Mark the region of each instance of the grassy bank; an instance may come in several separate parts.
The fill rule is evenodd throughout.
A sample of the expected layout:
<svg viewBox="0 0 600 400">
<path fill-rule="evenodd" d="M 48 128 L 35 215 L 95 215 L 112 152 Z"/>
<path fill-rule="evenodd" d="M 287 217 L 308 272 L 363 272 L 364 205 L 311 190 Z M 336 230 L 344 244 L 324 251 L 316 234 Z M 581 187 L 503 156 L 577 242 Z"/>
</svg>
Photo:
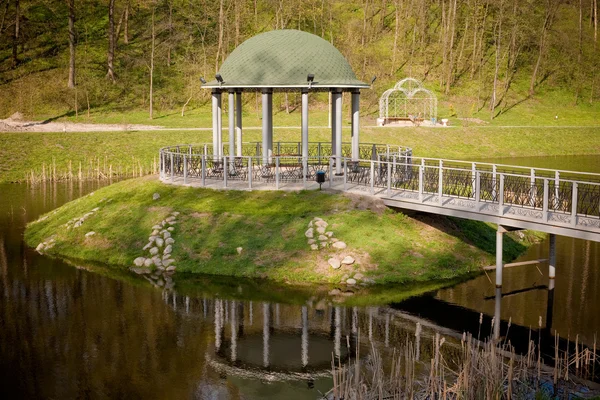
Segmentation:
<svg viewBox="0 0 600 400">
<path fill-rule="evenodd" d="M 0 134 L 0 182 L 22 181 L 33 171 L 37 177 L 43 172 L 56 169 L 58 175 L 71 173 L 77 176 L 80 163 L 85 176 L 87 170 L 93 177 L 95 169 L 100 168 L 104 175 L 118 171 L 138 174 L 141 168 L 146 174 L 154 170 L 159 147 L 175 144 L 212 142 L 212 134 L 209 130 L 193 131 L 124 131 L 119 132 L 51 133 L 14 132 Z M 559 127 L 549 128 L 519 128 L 484 126 L 446 128 L 362 128 L 360 141 L 402 145 L 412 147 L 416 156 L 462 159 L 479 159 L 483 157 L 509 157 L 600 154 L 600 142 L 597 137 L 599 128 L 588 127 L 572 128 Z M 274 141 L 300 141 L 300 130 L 296 128 L 279 128 L 274 131 Z M 310 141 L 330 141 L 330 130 L 323 128 L 310 128 Z M 244 141 L 259 141 L 262 134 L 259 129 L 245 129 Z M 344 137 L 349 141 L 349 130 L 344 130 Z"/>
<path fill-rule="evenodd" d="M 448 280 L 472 274 L 479 266 L 492 264 L 495 230 L 486 224 L 443 218 L 412 218 L 361 197 L 350 197 L 340 194 L 310 191 L 296 193 L 223 191 L 169 186 L 160 183 L 153 176 L 118 183 L 99 190 L 93 194 L 71 202 L 29 225 L 24 239 L 33 247 L 52 238 L 56 244 L 46 253 L 77 259 L 103 262 L 124 268 L 132 267 L 134 258 L 148 255 L 143 248 L 154 226 L 175 211 L 180 212 L 172 234 L 175 241 L 172 254 L 178 273 L 200 273 L 255 278 L 268 278 L 282 283 L 321 282 L 338 283 L 343 279 L 362 274 L 368 280 L 380 283 L 424 282 L 434 280 Z M 338 250 L 331 246 L 315 251 L 310 249 L 305 233 L 311 220 L 316 217 L 323 218 L 337 239 L 348 244 L 346 249 Z M 528 236 L 523 240 L 511 235 L 506 238 L 505 255 L 507 261 L 522 253 L 534 236 Z M 357 262 L 336 270 L 327 265 L 330 258 L 342 259 L 346 256 L 352 256 Z M 80 227 L 67 229 L 68 222 L 89 212 L 97 207 L 98 211 L 88 217 Z M 153 200 L 153 193 L 159 193 L 160 199 Z M 91 236 L 84 236 L 91 231 L 96 233 Z"/>
</svg>

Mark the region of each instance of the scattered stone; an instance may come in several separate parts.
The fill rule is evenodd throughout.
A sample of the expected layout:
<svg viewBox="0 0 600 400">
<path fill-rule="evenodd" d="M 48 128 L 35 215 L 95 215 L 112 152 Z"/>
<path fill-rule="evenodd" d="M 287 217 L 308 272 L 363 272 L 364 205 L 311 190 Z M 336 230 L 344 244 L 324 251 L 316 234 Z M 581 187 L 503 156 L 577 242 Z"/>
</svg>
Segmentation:
<svg viewBox="0 0 600 400">
<path fill-rule="evenodd" d="M 83 221 L 79 220 L 81 221 L 77 221 L 74 225 L 74 226 L 72 227 L 77 228 L 81 226 Z"/>
<path fill-rule="evenodd" d="M 171 237 L 171 233 L 167 231 L 163 233 L 164 240 L 165 239 L 169 238 Z"/>
<path fill-rule="evenodd" d="M 162 264 L 164 267 L 168 267 L 170 265 L 175 262 L 175 260 L 169 259 L 165 260 L 164 261 L 163 259 Z"/>
<path fill-rule="evenodd" d="M 156 267 L 162 267 L 163 265 L 161 259 L 158 257 L 156 256 L 151 259 Z"/>
<path fill-rule="evenodd" d="M 139 275 L 145 275 L 150 273 L 152 271 L 148 268 L 131 268 L 131 270 L 135 273 Z"/>
<path fill-rule="evenodd" d="M 164 254 L 170 254 L 172 251 L 172 247 L 171 245 L 167 245 L 165 249 L 164 250 Z"/>
<path fill-rule="evenodd" d="M 96 234 L 96 232 L 92 231 L 88 232 L 85 235 L 86 238 L 92 236 Z"/>
<path fill-rule="evenodd" d="M 176 218 L 172 216 L 168 217 L 164 220 L 167 222 L 175 221 Z"/>
<path fill-rule="evenodd" d="M 312 228 L 313 226 L 313 221 L 310 221 L 308 225 L 309 228 Z"/>
<path fill-rule="evenodd" d="M 165 242 L 167 245 L 175 243 L 175 240 L 174 239 L 169 237 L 169 238 L 166 239 Z"/>
<path fill-rule="evenodd" d="M 151 258 L 147 258 L 149 259 L 145 259 L 144 264 L 145 267 L 149 267 L 152 266 L 153 262 Z"/>
<path fill-rule="evenodd" d="M 329 238 L 327 236 L 323 235 L 319 235 L 318 240 L 321 241 L 327 241 Z"/>
<path fill-rule="evenodd" d="M 363 280 L 364 276 L 363 274 L 359 272 L 354 275 L 354 279 L 359 280 Z"/>
<path fill-rule="evenodd" d="M 351 278 L 350 278 L 346 280 L 346 283 L 349 285 L 354 285 L 358 282 L 355 279 Z"/>
<path fill-rule="evenodd" d="M 160 230 L 154 229 L 151 234 L 151 236 L 155 236 L 159 235 L 159 231 Z"/>
<path fill-rule="evenodd" d="M 308 238 L 313 238 L 314 236 L 313 228 L 309 228 L 305 233 L 305 236 Z"/>
<path fill-rule="evenodd" d="M 316 217 L 312 219 L 316 222 L 321 221 L 323 221 L 323 219 L 319 217 Z"/>
<path fill-rule="evenodd" d="M 39 243 L 37 247 L 36 246 L 36 251 L 40 252 L 43 251 L 44 247 L 44 243 Z"/>
<path fill-rule="evenodd" d="M 167 269 L 168 272 L 172 272 L 176 270 L 176 266 L 169 266 Z"/>
<path fill-rule="evenodd" d="M 354 292 L 350 291 L 346 291 L 342 293 L 342 296 L 349 297 L 354 295 Z"/>
<path fill-rule="evenodd" d="M 318 250 L 318 245 L 316 244 L 311 244 L 310 246 L 311 250 Z"/>
<path fill-rule="evenodd" d="M 158 254 L 159 250 L 157 247 L 152 247 L 150 250 L 150 254 L 153 255 L 154 255 Z"/>
<path fill-rule="evenodd" d="M 164 281 L 162 279 L 158 279 L 160 280 L 157 280 L 156 284 L 161 287 L 164 285 Z"/>
<path fill-rule="evenodd" d="M 164 243 L 164 240 L 161 238 L 156 238 L 155 243 L 156 241 L 156 246 L 158 247 L 162 247 Z"/>
<path fill-rule="evenodd" d="M 324 234 L 331 238 L 332 236 L 333 238 L 333 232 L 331 231 L 329 231 Z"/>
<path fill-rule="evenodd" d="M 331 238 L 330 241 L 331 243 L 335 243 L 339 241 L 339 239 L 335 238 Z"/>
<path fill-rule="evenodd" d="M 180 213 L 180 212 L 175 211 L 170 214 L 174 216 L 175 216 L 175 217 L 181 214 Z"/>
<path fill-rule="evenodd" d="M 134 260 L 134 264 L 139 267 L 143 266 L 146 259 L 143 257 L 139 257 Z"/>
<path fill-rule="evenodd" d="M 151 228 L 154 230 L 160 230 L 162 227 L 159 225 L 155 225 Z"/>
<path fill-rule="evenodd" d="M 347 246 L 344 242 L 340 241 L 334 242 L 332 246 L 337 249 L 345 249 Z"/>
<path fill-rule="evenodd" d="M 158 237 L 153 235 L 148 238 L 149 242 L 154 242 L 156 239 Z"/>
<path fill-rule="evenodd" d="M 171 257 L 171 254 L 166 254 L 164 255 L 163 256 L 163 262 Z"/>
<path fill-rule="evenodd" d="M 236 250 L 239 256 L 241 253 L 242 253 L 243 249 L 242 247 L 237 247 Z"/>
<path fill-rule="evenodd" d="M 167 231 L 171 232 L 174 231 L 174 227 L 171 227 L 167 228 Z"/>
<path fill-rule="evenodd" d="M 316 226 L 319 227 L 326 228 L 328 225 L 328 223 L 322 220 L 317 220 L 315 223 Z"/>
<path fill-rule="evenodd" d="M 355 259 L 354 258 L 350 256 L 347 256 L 340 262 L 345 265 L 350 265 L 354 263 L 355 261 Z"/>
<path fill-rule="evenodd" d="M 325 232 L 325 228 L 323 227 L 317 227 L 317 233 L 322 234 L 326 233 Z"/>
<path fill-rule="evenodd" d="M 156 193 L 154 193 L 152 198 L 154 199 L 152 200 L 158 200 L 160 198 L 160 194 Z"/>
<path fill-rule="evenodd" d="M 331 290 L 329 293 L 329 295 L 334 296 L 340 295 L 341 293 L 341 291 L 340 290 L 336 288 L 336 289 Z"/>
<path fill-rule="evenodd" d="M 101 208 L 97 207 L 93 209 L 92 208 L 92 212 L 96 212 Z"/>
<path fill-rule="evenodd" d="M 309 245 L 317 243 L 316 242 L 316 240 L 312 239 L 309 239 L 307 242 Z"/>
<path fill-rule="evenodd" d="M 323 241 L 324 242 L 320 242 L 320 247 L 323 248 L 327 247 L 327 242 Z"/>
<path fill-rule="evenodd" d="M 339 259 L 335 258 L 330 258 L 328 261 L 329 265 L 334 269 L 338 269 L 341 267 L 341 263 L 340 263 Z"/>
<path fill-rule="evenodd" d="M 150 242 L 144 246 L 143 249 L 144 250 L 146 250 L 153 246 L 153 242 Z"/>
</svg>

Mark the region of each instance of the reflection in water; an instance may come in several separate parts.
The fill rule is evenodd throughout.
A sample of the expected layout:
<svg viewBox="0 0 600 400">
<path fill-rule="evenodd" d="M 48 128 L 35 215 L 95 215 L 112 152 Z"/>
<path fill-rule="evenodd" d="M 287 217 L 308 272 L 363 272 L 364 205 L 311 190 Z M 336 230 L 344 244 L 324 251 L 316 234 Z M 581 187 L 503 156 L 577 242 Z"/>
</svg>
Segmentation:
<svg viewBox="0 0 600 400">
<path fill-rule="evenodd" d="M 414 340 L 416 357 L 427 362 L 433 354 L 433 339 L 438 332 L 444 335 L 449 356 L 460 354 L 460 340 L 463 329 L 476 333 L 482 326 L 481 338 L 491 334 L 500 337 L 507 332 L 507 321 L 512 318 L 511 341 L 528 337 L 528 326 L 537 327 L 538 316 L 545 315 L 544 338 L 556 331 L 563 336 L 580 334 L 580 340 L 589 345 L 600 325 L 598 308 L 600 303 L 598 256 L 598 244 L 557 237 L 557 277 L 555 283 L 532 266 L 505 270 L 504 297 L 483 276 L 454 287 L 388 307 L 346 308 L 322 298 L 312 298 L 300 306 L 260 301 L 256 311 L 254 301 L 234 300 L 207 290 L 198 295 L 168 290 L 158 291 L 135 275 L 125 274 L 114 280 L 115 270 L 97 268 L 98 274 L 37 254 L 22 243 L 22 231 L 28 221 L 76 196 L 87 194 L 96 187 L 71 184 L 32 188 L 13 186 L 0 188 L 0 297 L 0 392 L 14 397 L 75 398 L 94 393 L 101 397 L 186 398 L 314 398 L 331 388 L 329 373 L 332 354 L 343 362 L 356 353 L 358 337 L 360 354 L 367 354 L 372 344 L 382 352 L 392 352 L 395 345 Z M 524 259 L 544 258 L 548 244 L 532 247 Z M 532 290 L 511 294 L 547 282 L 549 290 Z M 479 324 L 479 312 L 489 315 Z M 498 322 L 491 328 L 491 316 Z"/>
</svg>

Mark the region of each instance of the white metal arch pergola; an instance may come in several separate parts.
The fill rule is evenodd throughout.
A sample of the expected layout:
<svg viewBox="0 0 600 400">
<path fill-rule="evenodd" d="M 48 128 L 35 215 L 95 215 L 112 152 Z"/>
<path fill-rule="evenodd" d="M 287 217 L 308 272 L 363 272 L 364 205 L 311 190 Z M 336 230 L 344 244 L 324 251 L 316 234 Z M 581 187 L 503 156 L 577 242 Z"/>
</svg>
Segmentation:
<svg viewBox="0 0 600 400">
<path fill-rule="evenodd" d="M 433 123 L 437 117 L 437 98 L 433 92 L 423 87 L 421 82 L 413 78 L 405 78 L 395 84 L 393 88 L 386 90 L 381 97 L 379 104 L 380 107 L 378 125 L 384 125 L 388 122 L 402 120 L 410 120 L 414 122 L 416 119 L 425 120 L 432 120 Z"/>
</svg>

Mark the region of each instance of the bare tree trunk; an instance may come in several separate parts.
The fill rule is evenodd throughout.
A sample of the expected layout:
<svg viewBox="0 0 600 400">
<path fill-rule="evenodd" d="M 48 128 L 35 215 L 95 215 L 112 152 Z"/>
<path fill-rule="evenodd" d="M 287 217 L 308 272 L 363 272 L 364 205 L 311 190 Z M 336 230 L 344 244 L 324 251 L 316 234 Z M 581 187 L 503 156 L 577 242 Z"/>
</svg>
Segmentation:
<svg viewBox="0 0 600 400">
<path fill-rule="evenodd" d="M 575 99 L 574 104 L 577 105 L 580 93 L 581 87 L 582 76 L 581 71 L 581 61 L 583 53 L 583 49 L 582 45 L 583 39 L 583 0 L 579 0 L 579 28 L 578 45 L 577 66 L 576 70 L 577 72 L 575 90 Z"/>
<path fill-rule="evenodd" d="M 445 93 L 448 94 L 453 80 L 454 66 L 454 56 L 455 58 L 454 44 L 456 24 L 457 0 L 454 0 L 454 3 L 452 9 L 450 9 L 450 18 L 449 22 L 450 26 L 450 32 L 449 55 L 449 60 L 447 72 L 446 84 Z"/>
<path fill-rule="evenodd" d="M 535 87 L 537 76 L 541 63 L 544 53 L 546 42 L 546 35 L 552 24 L 557 9 L 559 5 L 561 0 L 557 0 L 555 4 L 553 0 L 547 0 L 547 7 L 545 15 L 544 21 L 540 35 L 540 38 L 538 56 L 532 74 L 529 91 L 529 96 L 533 96 L 535 91 Z"/>
<path fill-rule="evenodd" d="M 6 0 L 6 1 L 3 14 L 2 16 L 2 20 L 0 22 L 0 35 L 4 30 L 6 16 L 7 15 L 10 3 L 10 0 Z"/>
<path fill-rule="evenodd" d="M 129 10 L 130 6 L 129 1 L 126 3 L 125 12 L 125 16 L 124 35 L 124 43 L 127 44 L 129 43 L 128 27 L 129 15 Z"/>
<path fill-rule="evenodd" d="M 173 12 L 173 4 L 172 0 L 170 1 L 169 2 L 169 27 L 168 25 L 169 33 L 169 40 L 167 52 L 167 66 L 171 66 L 171 57 L 172 45 L 173 29 L 174 31 L 173 24 L 173 18 L 172 20 Z"/>
<path fill-rule="evenodd" d="M 238 8 L 239 4 L 236 0 L 234 3 L 235 24 L 235 40 L 234 44 L 235 44 L 236 49 L 239 43 L 240 31 L 240 11 Z"/>
<path fill-rule="evenodd" d="M 365 51 L 365 47 L 367 40 L 367 28 L 368 30 L 367 23 L 367 16 L 369 9 L 369 0 L 365 0 L 364 5 L 363 27 L 361 39 L 361 50 L 363 54 L 363 64 L 362 73 L 365 74 L 366 70 L 366 66 L 367 52 Z"/>
<path fill-rule="evenodd" d="M 155 7 L 153 7 L 152 12 L 152 17 L 151 24 L 152 22 L 151 54 L 149 70 L 150 70 L 150 75 L 149 96 L 149 118 L 153 120 L 153 75 L 154 65 L 155 43 Z"/>
<path fill-rule="evenodd" d="M 69 21 L 68 25 L 69 35 L 69 44 L 70 58 L 69 65 L 68 88 L 74 88 L 75 86 L 75 26 L 74 28 L 75 20 L 75 0 L 68 0 L 69 12 Z"/>
<path fill-rule="evenodd" d="M 13 36 L 12 53 L 12 57 L 13 59 L 12 64 L 13 68 L 17 66 L 18 62 L 18 46 L 20 35 L 20 0 L 15 0 L 15 24 Z"/>
<path fill-rule="evenodd" d="M 218 45 L 215 60 L 215 72 L 218 72 L 219 64 L 219 59 L 221 55 L 223 45 L 224 25 L 224 0 L 220 0 L 219 13 L 219 20 L 218 41 Z"/>
<path fill-rule="evenodd" d="M 394 5 L 395 9 L 395 24 L 394 43 L 392 53 L 392 63 L 391 68 L 390 75 L 394 75 L 396 68 L 397 50 L 399 30 L 400 18 L 399 13 L 399 9 L 400 1 L 396 0 Z"/>
<path fill-rule="evenodd" d="M 497 99 L 497 87 L 499 70 L 502 32 L 503 6 L 502 0 L 501 0 L 499 5 L 500 9 L 500 13 L 498 21 L 494 30 L 496 35 L 495 42 L 496 47 L 495 54 L 495 69 L 494 76 L 492 93 L 490 101 L 490 110 L 491 112 L 490 119 L 493 119 L 495 111 Z"/>
<path fill-rule="evenodd" d="M 595 44 L 597 42 L 598 20 L 598 15 L 597 11 L 598 5 L 598 0 L 593 0 L 594 6 L 594 40 Z"/>
<path fill-rule="evenodd" d="M 114 10 L 114 6 L 115 0 L 109 0 L 109 19 L 108 40 L 108 44 L 107 65 L 108 69 L 106 77 L 115 83 L 114 63 L 115 43 Z"/>
</svg>

